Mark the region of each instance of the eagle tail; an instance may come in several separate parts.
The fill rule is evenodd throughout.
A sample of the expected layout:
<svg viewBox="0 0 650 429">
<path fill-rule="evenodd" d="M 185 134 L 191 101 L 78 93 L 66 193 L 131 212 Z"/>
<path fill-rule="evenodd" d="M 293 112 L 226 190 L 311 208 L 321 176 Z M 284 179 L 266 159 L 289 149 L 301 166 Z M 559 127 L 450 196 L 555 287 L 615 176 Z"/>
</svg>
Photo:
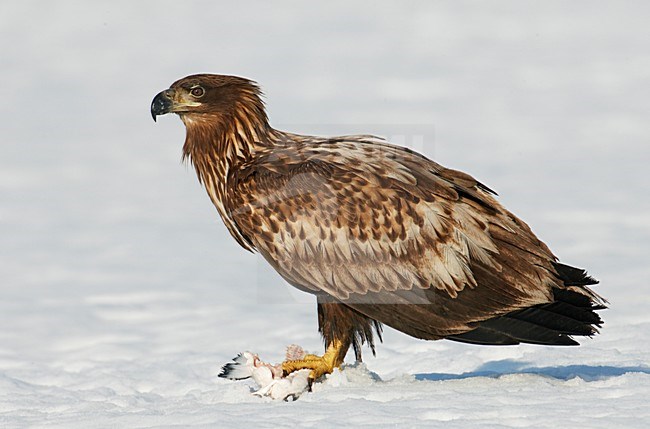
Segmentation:
<svg viewBox="0 0 650 429">
<path fill-rule="evenodd" d="M 549 345 L 578 345 L 573 336 L 591 336 L 597 333 L 603 321 L 595 311 L 606 308 L 606 301 L 592 291 L 586 286 L 598 283 L 583 270 L 556 262 L 555 267 L 559 278 L 563 281 L 565 288 L 557 288 L 553 290 L 554 302 L 533 306 L 480 322 L 476 328 L 467 332 L 448 337 L 451 340 L 468 343 L 486 345 L 512 345 L 523 343 Z"/>
</svg>

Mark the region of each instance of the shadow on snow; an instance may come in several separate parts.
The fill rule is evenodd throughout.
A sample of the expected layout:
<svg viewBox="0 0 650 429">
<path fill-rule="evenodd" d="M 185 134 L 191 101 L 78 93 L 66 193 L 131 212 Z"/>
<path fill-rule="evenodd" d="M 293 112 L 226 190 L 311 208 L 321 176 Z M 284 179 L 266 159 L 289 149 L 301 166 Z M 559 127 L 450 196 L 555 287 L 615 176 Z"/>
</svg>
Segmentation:
<svg viewBox="0 0 650 429">
<path fill-rule="evenodd" d="M 650 367 L 638 366 L 601 366 L 579 365 L 536 367 L 530 367 L 530 363 L 507 359 L 497 361 L 487 362 L 475 370 L 460 374 L 434 373 L 429 373 L 415 374 L 416 380 L 423 380 L 434 381 L 463 379 L 475 377 L 486 377 L 497 378 L 504 375 L 519 374 L 534 374 L 562 380 L 567 380 L 578 377 L 586 381 L 593 381 L 616 377 L 629 373 L 637 373 L 650 374 Z"/>
</svg>

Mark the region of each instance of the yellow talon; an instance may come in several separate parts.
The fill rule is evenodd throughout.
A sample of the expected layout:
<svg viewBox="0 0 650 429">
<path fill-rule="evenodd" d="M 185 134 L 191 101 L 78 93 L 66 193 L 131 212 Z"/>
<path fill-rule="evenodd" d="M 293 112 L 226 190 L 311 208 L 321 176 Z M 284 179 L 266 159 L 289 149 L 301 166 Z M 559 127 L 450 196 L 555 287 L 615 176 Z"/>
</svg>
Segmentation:
<svg viewBox="0 0 650 429">
<path fill-rule="evenodd" d="M 328 346 L 326 351 L 323 356 L 308 354 L 301 359 L 297 360 L 287 360 L 282 363 L 283 372 L 287 375 L 295 371 L 303 369 L 312 369 L 309 377 L 312 381 L 316 380 L 322 376 L 331 372 L 342 364 L 344 358 L 340 356 L 343 346 L 340 341 L 336 340 Z"/>
</svg>

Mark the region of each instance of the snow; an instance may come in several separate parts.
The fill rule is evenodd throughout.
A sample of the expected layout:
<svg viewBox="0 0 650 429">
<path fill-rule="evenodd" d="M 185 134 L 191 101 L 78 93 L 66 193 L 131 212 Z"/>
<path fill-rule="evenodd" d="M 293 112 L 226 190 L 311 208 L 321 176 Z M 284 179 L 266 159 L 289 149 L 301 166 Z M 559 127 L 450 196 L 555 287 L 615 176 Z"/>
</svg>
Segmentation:
<svg viewBox="0 0 650 429">
<path fill-rule="evenodd" d="M 554 427 L 650 427 L 650 295 L 648 291 L 650 240 L 650 178 L 649 174 L 650 46 L 647 42 L 648 2 L 408 2 L 404 3 L 324 2 L 307 6 L 288 2 L 55 2 L 25 1 L 0 4 L 0 78 L 2 84 L 0 167 L 0 427 L 127 428 L 276 427 Z M 270 362 L 280 362 L 286 346 L 296 342 L 312 353 L 322 351 L 313 298 L 290 288 L 258 257 L 243 251 L 228 235 L 190 169 L 179 164 L 184 128 L 177 118 L 165 116 L 155 124 L 148 115 L 151 98 L 179 77 L 196 72 L 232 73 L 257 79 L 265 89 L 271 121 L 280 129 L 317 134 L 376 133 L 418 149 L 444 165 L 467 171 L 500 193 L 501 202 L 528 222 L 565 262 L 589 269 L 602 283 L 595 289 L 611 302 L 601 334 L 577 347 L 478 347 L 442 341 L 425 343 L 388 329 L 375 357 L 365 350 L 365 366 L 347 366 L 292 403 L 253 396 L 254 383 L 219 379 L 220 367 L 249 348 Z"/>
</svg>

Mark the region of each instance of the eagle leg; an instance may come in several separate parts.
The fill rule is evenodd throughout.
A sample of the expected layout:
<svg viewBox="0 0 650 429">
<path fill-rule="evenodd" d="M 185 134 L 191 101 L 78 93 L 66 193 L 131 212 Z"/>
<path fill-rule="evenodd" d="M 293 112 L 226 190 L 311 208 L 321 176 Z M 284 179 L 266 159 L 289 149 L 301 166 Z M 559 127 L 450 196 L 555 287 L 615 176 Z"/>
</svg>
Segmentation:
<svg viewBox="0 0 650 429">
<path fill-rule="evenodd" d="M 329 373 L 341 366 L 350 347 L 354 348 L 356 360 L 361 362 L 361 344 L 369 343 L 374 355 L 374 348 L 373 333 L 376 333 L 381 340 L 381 325 L 376 321 L 365 316 L 354 309 L 328 296 L 320 295 L 317 300 L 319 329 L 327 345 L 325 353 L 321 356 L 308 354 L 298 359 L 289 358 L 282 363 L 282 372 L 286 375 L 301 369 L 311 369 L 309 378 L 312 382 Z"/>
<path fill-rule="evenodd" d="M 333 340 L 328 346 L 323 356 L 308 354 L 301 359 L 295 360 L 288 360 L 282 363 L 282 369 L 285 376 L 295 371 L 303 369 L 311 369 L 309 377 L 310 381 L 314 381 L 318 379 L 322 376 L 333 372 L 334 368 L 338 368 L 343 362 L 341 355 L 345 356 L 345 352 L 349 348 L 349 344 L 346 345 L 339 340 Z"/>
</svg>

